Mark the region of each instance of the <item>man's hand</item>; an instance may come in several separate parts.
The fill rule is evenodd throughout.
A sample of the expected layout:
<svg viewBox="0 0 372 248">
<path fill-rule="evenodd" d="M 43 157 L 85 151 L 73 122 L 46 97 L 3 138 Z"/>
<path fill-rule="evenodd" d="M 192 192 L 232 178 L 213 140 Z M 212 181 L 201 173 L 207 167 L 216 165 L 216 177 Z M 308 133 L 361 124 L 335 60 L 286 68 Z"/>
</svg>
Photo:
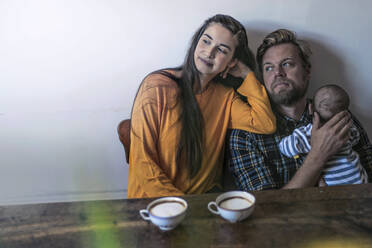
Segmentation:
<svg viewBox="0 0 372 248">
<path fill-rule="evenodd" d="M 314 112 L 313 121 L 313 125 L 311 135 L 311 152 L 314 153 L 314 152 L 325 162 L 341 148 L 346 142 L 349 138 L 349 130 L 352 124 L 352 120 L 348 111 L 344 111 L 337 114 L 331 119 L 324 124 L 324 125 L 320 127 L 320 120 L 318 112 Z"/>
<path fill-rule="evenodd" d="M 234 67 L 227 67 L 225 71 L 222 72 L 222 78 L 226 78 L 227 74 L 230 74 L 235 77 L 241 78 L 244 80 L 245 78 L 251 70 L 250 68 L 239 60 L 238 59 Z"/>
<path fill-rule="evenodd" d="M 311 149 L 306 158 L 303 164 L 290 181 L 282 188 L 284 189 L 308 187 L 318 184 L 320 175 L 326 161 L 339 150 L 349 137 L 349 129 L 352 125 L 352 121 L 349 112 L 345 111 L 337 114 L 322 126 L 320 128 L 320 121 L 318 113 L 314 112 L 311 142 Z"/>
</svg>

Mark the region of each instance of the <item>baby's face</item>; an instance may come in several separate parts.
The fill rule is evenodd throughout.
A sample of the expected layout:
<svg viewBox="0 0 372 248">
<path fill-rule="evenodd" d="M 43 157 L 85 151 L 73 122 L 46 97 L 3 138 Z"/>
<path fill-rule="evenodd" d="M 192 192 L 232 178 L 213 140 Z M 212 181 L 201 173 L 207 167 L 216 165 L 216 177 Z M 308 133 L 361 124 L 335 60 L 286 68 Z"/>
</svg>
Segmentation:
<svg viewBox="0 0 372 248">
<path fill-rule="evenodd" d="M 314 98 L 314 107 L 316 112 L 318 112 L 323 122 L 327 121 L 333 117 L 337 112 L 336 105 L 335 103 L 339 100 L 331 90 L 325 88 L 318 91 Z"/>
</svg>

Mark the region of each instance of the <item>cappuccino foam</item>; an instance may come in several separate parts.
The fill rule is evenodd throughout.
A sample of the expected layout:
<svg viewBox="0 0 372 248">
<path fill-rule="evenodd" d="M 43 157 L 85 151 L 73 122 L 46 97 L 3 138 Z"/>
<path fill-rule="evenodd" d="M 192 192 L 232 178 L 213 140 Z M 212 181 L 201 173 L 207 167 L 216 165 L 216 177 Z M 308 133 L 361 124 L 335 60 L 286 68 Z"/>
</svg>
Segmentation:
<svg viewBox="0 0 372 248">
<path fill-rule="evenodd" d="M 219 205 L 221 208 L 233 210 L 238 210 L 247 208 L 251 206 L 252 204 L 252 202 L 245 198 L 241 197 L 230 197 L 232 198 L 227 198 L 221 201 Z"/>
<path fill-rule="evenodd" d="M 177 215 L 181 213 L 185 210 L 185 206 L 182 203 L 174 201 L 172 202 L 162 202 L 158 204 L 151 208 L 150 212 L 152 213 L 150 214 L 160 217 L 169 217 Z"/>
</svg>

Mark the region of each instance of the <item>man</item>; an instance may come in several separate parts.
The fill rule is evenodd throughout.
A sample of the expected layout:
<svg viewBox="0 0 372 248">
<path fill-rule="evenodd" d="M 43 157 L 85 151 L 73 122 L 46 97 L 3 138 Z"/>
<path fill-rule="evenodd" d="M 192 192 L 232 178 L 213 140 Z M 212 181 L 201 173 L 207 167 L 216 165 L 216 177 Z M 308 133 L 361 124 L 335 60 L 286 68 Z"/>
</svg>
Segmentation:
<svg viewBox="0 0 372 248">
<path fill-rule="evenodd" d="M 230 155 L 229 160 L 229 167 L 235 179 L 237 186 L 242 190 L 285 189 L 307 187 L 317 185 L 326 161 L 346 142 L 349 136 L 349 129 L 353 122 L 361 134 L 359 143 L 352 148 L 358 152 L 362 165 L 366 169 L 370 183 L 372 178 L 372 148 L 367 135 L 361 125 L 351 113 L 344 111 L 336 115 L 321 127 L 318 113 L 311 114 L 311 104 L 306 95 L 310 77 L 311 65 L 309 59 L 311 52 L 307 44 L 296 38 L 295 34 L 288 30 L 281 29 L 268 34 L 258 49 L 256 57 L 260 73 L 271 100 L 273 110 L 277 118 L 277 132 L 271 135 L 260 135 L 241 130 L 232 130 L 229 142 Z M 311 142 L 311 149 L 307 156 L 300 156 L 288 158 L 280 153 L 279 144 L 282 138 L 291 134 L 295 128 L 311 123 L 313 121 L 313 126 Z"/>
</svg>

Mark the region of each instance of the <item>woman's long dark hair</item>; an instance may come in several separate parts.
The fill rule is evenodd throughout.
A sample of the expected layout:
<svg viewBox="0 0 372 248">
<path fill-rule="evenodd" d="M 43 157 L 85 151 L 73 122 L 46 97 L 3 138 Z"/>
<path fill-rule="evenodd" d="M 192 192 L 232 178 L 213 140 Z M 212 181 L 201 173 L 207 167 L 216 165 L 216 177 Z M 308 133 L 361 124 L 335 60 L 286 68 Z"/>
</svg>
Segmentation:
<svg viewBox="0 0 372 248">
<path fill-rule="evenodd" d="M 244 63 L 254 72 L 256 66 L 254 56 L 248 45 L 248 41 L 245 29 L 243 25 L 232 17 L 227 15 L 218 14 L 206 20 L 202 26 L 196 32 L 192 38 L 191 43 L 182 66 L 175 68 L 169 70 L 182 70 L 182 74 L 180 78 L 176 78 L 171 74 L 164 70 L 154 72 L 170 77 L 176 81 L 180 90 L 179 100 L 180 100 L 181 111 L 180 120 L 182 124 L 181 133 L 181 137 L 177 149 L 177 161 L 180 161 L 181 155 L 185 160 L 191 177 L 195 177 L 201 166 L 203 154 L 204 136 L 204 121 L 193 91 L 195 83 L 200 84 L 199 73 L 194 62 L 194 55 L 196 47 L 202 35 L 211 23 L 217 23 L 231 31 L 233 35 L 237 38 L 238 44 L 235 50 L 233 57 L 238 59 Z M 232 78 L 224 79 L 218 75 L 213 80 L 213 82 L 221 83 L 227 86 L 236 88 L 241 84 L 242 80 L 237 83 L 231 84 Z"/>
</svg>

